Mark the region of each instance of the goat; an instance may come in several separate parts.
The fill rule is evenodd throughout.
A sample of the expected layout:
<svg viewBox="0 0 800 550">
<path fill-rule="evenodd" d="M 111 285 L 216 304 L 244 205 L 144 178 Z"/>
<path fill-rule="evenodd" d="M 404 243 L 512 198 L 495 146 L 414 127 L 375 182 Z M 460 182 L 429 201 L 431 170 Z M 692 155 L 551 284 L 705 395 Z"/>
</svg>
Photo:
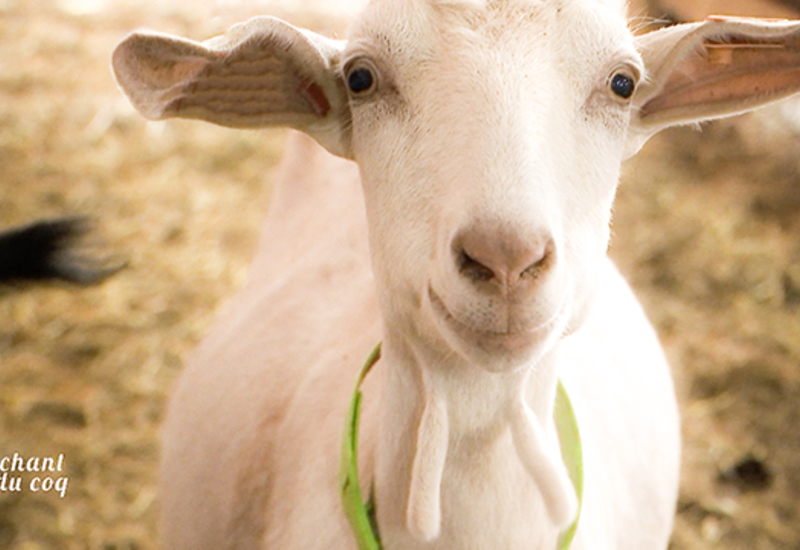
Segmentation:
<svg viewBox="0 0 800 550">
<path fill-rule="evenodd" d="M 240 548 L 321 549 L 357 547 L 339 499 L 338 461 L 341 435 L 359 366 L 377 341 L 383 341 L 382 358 L 364 382 L 359 454 L 361 490 L 374 496 L 376 528 L 386 549 L 551 549 L 577 514 L 578 500 L 562 460 L 552 413 L 559 379 L 572 400 L 583 443 L 584 499 L 572 549 L 666 549 L 677 497 L 680 444 L 678 412 L 669 369 L 656 335 L 628 286 L 607 257 L 611 208 L 622 162 L 663 127 L 737 114 L 800 90 L 800 23 L 716 18 L 633 36 L 620 3 L 589 0 L 373 0 L 352 26 L 347 41 L 333 40 L 270 17 L 256 18 L 204 43 L 151 32 L 135 32 L 119 44 L 111 57 L 117 81 L 139 111 L 149 118 L 186 117 L 244 129 L 285 124 L 304 133 L 291 133 L 250 279 L 190 359 L 171 400 L 164 428 L 160 491 L 161 527 L 166 549 Z"/>
<path fill-rule="evenodd" d="M 84 285 L 97 284 L 118 271 L 123 267 L 123 263 L 109 258 L 93 257 L 81 251 L 80 243 L 91 230 L 91 224 L 83 217 L 66 217 L 54 219 L 40 220 L 23 226 L 7 229 L 0 233 L 0 283 L 31 281 L 56 280 Z"/>
</svg>

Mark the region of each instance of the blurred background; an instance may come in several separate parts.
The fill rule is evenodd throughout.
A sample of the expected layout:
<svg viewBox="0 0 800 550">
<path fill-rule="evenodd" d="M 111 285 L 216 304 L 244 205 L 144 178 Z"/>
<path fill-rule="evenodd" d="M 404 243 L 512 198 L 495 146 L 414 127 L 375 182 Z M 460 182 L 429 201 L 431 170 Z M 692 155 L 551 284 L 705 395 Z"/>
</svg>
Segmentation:
<svg viewBox="0 0 800 550">
<path fill-rule="evenodd" d="M 130 30 L 146 27 L 200 39 L 224 32 L 231 24 L 257 14 L 273 14 L 326 33 L 341 33 L 352 5 L 315 0 L 0 0 L 0 229 L 52 216 L 87 215 L 98 229 L 88 238 L 127 262 L 125 268 L 98 286 L 84 288 L 60 284 L 0 286 L 0 456 L 64 456 L 67 494 L 0 491 L 0 550 L 137 550 L 157 548 L 155 483 L 159 429 L 169 391 L 184 361 L 228 298 L 244 281 L 270 194 L 269 173 L 282 149 L 283 131 L 234 131 L 191 122 L 148 123 L 135 113 L 115 86 L 108 64 L 112 49 Z M 635 287 L 660 334 L 676 374 L 684 423 L 683 483 L 672 549 L 800 550 L 800 106 L 791 101 L 748 116 L 660 134 L 626 165 L 615 213 L 612 254 Z M 797 2 L 642 0 L 630 10 L 638 25 L 645 20 L 682 21 L 717 13 L 794 17 Z"/>
</svg>

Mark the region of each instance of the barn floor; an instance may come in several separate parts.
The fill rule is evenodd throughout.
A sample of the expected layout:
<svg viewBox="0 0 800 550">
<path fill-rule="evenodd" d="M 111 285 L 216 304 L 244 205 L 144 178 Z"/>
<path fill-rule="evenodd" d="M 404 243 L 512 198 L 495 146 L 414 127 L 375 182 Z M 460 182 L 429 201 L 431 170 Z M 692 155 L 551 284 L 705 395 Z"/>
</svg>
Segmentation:
<svg viewBox="0 0 800 550">
<path fill-rule="evenodd" d="M 114 44 L 133 28 L 144 26 L 196 37 L 216 34 L 247 14 L 240 2 L 228 1 L 224 18 L 210 1 L 172 8 L 168 2 L 108 0 L 0 0 L 0 228 L 49 216 L 85 214 L 96 220 L 106 250 L 127 261 L 127 268 L 97 288 L 57 286 L 0 288 L 0 456 L 64 457 L 64 471 L 47 475 L 68 478 L 67 491 L 32 492 L 28 485 L 35 473 L 25 473 L 23 491 L 4 490 L 0 478 L 0 550 L 139 550 L 156 548 L 154 483 L 158 454 L 158 431 L 169 389 L 188 353 L 203 334 L 228 296 L 243 282 L 271 191 L 265 177 L 281 151 L 282 132 L 236 132 L 188 122 L 144 123 L 115 88 L 107 61 Z M 627 163 L 615 212 L 613 255 L 633 284 L 660 333 L 676 373 L 684 422 L 683 485 L 672 548 L 676 550 L 797 550 L 800 546 L 800 177 L 800 139 L 772 112 L 706 126 L 704 133 L 687 128 L 654 138 L 637 158 Z"/>
</svg>

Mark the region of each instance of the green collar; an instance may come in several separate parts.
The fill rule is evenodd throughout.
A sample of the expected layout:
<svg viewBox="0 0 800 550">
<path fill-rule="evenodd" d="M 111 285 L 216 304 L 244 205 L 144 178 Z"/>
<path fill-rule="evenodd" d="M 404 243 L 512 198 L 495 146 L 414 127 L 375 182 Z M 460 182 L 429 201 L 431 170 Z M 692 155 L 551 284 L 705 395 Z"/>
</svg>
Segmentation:
<svg viewBox="0 0 800 550">
<path fill-rule="evenodd" d="M 359 375 L 344 432 L 340 469 L 341 496 L 344 509 L 357 543 L 359 550 L 382 550 L 375 515 L 373 498 L 364 503 L 358 478 L 357 455 L 359 415 L 362 395 L 360 389 L 362 382 L 372 367 L 380 359 L 381 345 L 380 342 L 370 354 Z M 556 550 L 568 550 L 574 537 L 580 515 L 583 489 L 583 471 L 582 448 L 576 417 L 566 390 L 559 380 L 557 387 L 554 416 L 564 462 L 577 493 L 579 505 L 578 516 L 572 524 L 561 533 Z"/>
</svg>

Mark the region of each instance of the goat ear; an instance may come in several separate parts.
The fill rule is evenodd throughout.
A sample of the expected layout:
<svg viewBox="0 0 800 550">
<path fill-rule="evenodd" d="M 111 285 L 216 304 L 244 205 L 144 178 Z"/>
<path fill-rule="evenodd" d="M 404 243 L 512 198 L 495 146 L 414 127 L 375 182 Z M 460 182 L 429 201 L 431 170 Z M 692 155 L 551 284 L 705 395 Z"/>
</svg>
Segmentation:
<svg viewBox="0 0 800 550">
<path fill-rule="evenodd" d="M 112 56 L 112 64 L 118 83 L 136 108 L 145 116 L 152 119 L 175 117 L 199 119 L 229 127 L 244 128 L 285 125 L 307 132 L 335 154 L 349 157 L 349 110 L 345 88 L 334 70 L 344 44 L 292 26 L 276 18 L 260 17 L 231 28 L 227 34 L 201 43 L 171 36 L 147 32 L 135 32 L 118 45 Z"/>
<path fill-rule="evenodd" d="M 665 127 L 738 114 L 786 97 L 800 91 L 800 22 L 735 18 L 712 17 L 703 22 L 674 26 L 639 36 L 637 40 L 648 74 L 635 93 L 633 117 L 629 135 L 629 151 L 634 152 L 653 134 Z"/>
</svg>

